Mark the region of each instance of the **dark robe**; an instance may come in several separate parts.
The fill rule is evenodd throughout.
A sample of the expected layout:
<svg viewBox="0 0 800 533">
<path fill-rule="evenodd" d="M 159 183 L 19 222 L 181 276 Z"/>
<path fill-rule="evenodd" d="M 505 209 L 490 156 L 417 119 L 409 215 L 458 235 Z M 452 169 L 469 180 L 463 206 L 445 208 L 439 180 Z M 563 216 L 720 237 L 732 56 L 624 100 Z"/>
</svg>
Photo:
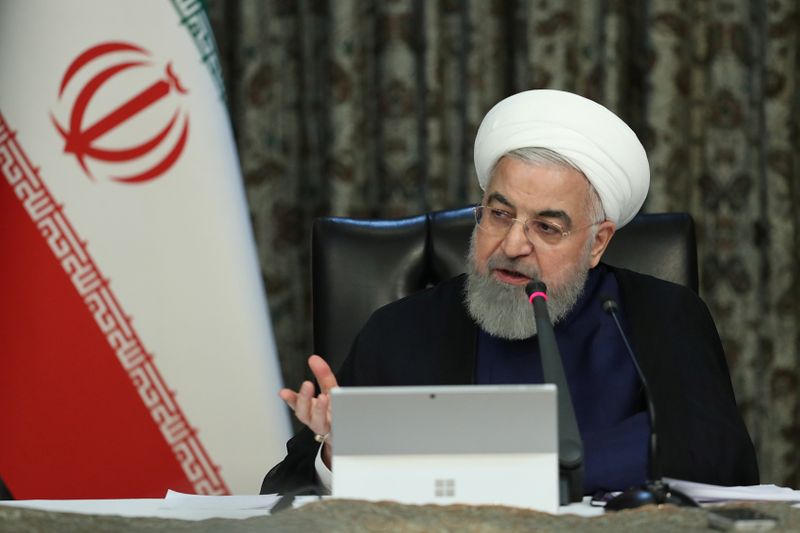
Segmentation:
<svg viewBox="0 0 800 533">
<path fill-rule="evenodd" d="M 708 309 L 696 294 L 688 288 L 627 270 L 607 266 L 618 282 L 623 316 L 631 335 L 632 347 L 649 384 L 656 413 L 659 442 L 658 460 L 664 476 L 719 485 L 740 485 L 757 484 L 759 479 L 754 449 L 737 407 L 721 342 Z M 465 276 L 462 275 L 382 307 L 371 316 L 357 337 L 336 378 L 340 386 L 454 385 L 475 383 L 475 350 L 478 328 L 468 314 L 463 300 Z M 261 493 L 287 492 L 318 484 L 314 463 L 319 444 L 315 442 L 311 431 L 305 427 L 287 443 L 287 457 L 268 472 L 262 484 Z"/>
</svg>

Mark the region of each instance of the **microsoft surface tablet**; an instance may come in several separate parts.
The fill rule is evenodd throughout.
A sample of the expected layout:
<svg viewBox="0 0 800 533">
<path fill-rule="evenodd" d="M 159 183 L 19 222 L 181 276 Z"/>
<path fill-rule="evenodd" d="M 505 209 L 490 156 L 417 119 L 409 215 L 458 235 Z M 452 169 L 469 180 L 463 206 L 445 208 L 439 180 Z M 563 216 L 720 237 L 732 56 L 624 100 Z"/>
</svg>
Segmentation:
<svg viewBox="0 0 800 533">
<path fill-rule="evenodd" d="M 334 497 L 398 501 L 406 503 L 457 503 L 514 505 L 556 513 L 558 506 L 558 476 L 556 387 L 547 385 L 370 387 L 345 387 L 332 390 L 333 492 Z"/>
</svg>

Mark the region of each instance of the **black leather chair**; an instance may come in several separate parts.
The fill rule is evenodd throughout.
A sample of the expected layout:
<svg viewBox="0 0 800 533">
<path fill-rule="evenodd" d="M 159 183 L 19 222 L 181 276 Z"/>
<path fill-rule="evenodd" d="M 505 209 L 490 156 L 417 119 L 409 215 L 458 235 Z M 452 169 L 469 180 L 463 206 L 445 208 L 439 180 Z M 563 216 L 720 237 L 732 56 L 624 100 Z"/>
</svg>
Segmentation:
<svg viewBox="0 0 800 533">
<path fill-rule="evenodd" d="M 337 370 L 346 356 L 357 333 L 373 311 L 385 304 L 464 272 L 465 259 L 474 222 L 472 207 L 459 209 L 440 211 L 398 220 L 360 220 L 337 217 L 320 218 L 315 221 L 312 236 L 312 289 L 314 352 L 324 357 Z M 641 214 L 615 234 L 603 258 L 603 262 L 654 276 L 698 290 L 698 272 L 694 222 L 687 213 L 663 214 Z"/>
</svg>

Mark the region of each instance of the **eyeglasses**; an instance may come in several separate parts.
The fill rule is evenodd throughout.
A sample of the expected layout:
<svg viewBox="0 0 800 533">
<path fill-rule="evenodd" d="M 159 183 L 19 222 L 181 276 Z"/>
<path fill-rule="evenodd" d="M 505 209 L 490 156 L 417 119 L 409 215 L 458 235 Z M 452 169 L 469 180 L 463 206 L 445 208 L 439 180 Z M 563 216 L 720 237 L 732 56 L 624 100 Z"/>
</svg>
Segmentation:
<svg viewBox="0 0 800 533">
<path fill-rule="evenodd" d="M 541 218 L 533 217 L 524 221 L 513 217 L 507 211 L 487 206 L 479 205 L 474 208 L 475 219 L 479 229 L 493 236 L 505 236 L 516 222 L 523 225 L 525 235 L 531 243 L 542 242 L 552 246 L 558 245 L 563 239 L 576 232 L 601 223 L 597 222 L 582 227 L 567 231 L 558 224 Z"/>
</svg>

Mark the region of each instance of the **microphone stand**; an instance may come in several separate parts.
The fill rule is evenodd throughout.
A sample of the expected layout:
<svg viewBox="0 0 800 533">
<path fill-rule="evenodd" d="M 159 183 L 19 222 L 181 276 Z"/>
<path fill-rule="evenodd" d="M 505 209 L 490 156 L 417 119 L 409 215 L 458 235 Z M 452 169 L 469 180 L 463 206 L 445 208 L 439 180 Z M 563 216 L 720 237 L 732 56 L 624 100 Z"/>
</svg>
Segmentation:
<svg viewBox="0 0 800 533">
<path fill-rule="evenodd" d="M 618 306 L 613 298 L 607 296 L 602 298 L 602 307 L 604 311 L 612 316 L 618 330 L 642 384 L 644 390 L 651 427 L 650 450 L 650 465 L 649 480 L 642 485 L 632 487 L 607 502 L 605 509 L 613 511 L 632 508 L 648 504 L 670 504 L 678 506 L 699 506 L 696 502 L 683 492 L 673 489 L 662 479 L 660 464 L 657 454 L 657 437 L 655 409 L 648 383 L 635 356 L 622 327 L 617 314 Z"/>
<path fill-rule="evenodd" d="M 557 387 L 559 455 L 559 496 L 561 505 L 583 501 L 583 446 L 559 350 L 556 341 L 546 302 L 547 298 L 545 284 L 540 281 L 531 281 L 526 285 L 525 290 L 533 307 L 545 383 L 554 383 Z"/>
</svg>

